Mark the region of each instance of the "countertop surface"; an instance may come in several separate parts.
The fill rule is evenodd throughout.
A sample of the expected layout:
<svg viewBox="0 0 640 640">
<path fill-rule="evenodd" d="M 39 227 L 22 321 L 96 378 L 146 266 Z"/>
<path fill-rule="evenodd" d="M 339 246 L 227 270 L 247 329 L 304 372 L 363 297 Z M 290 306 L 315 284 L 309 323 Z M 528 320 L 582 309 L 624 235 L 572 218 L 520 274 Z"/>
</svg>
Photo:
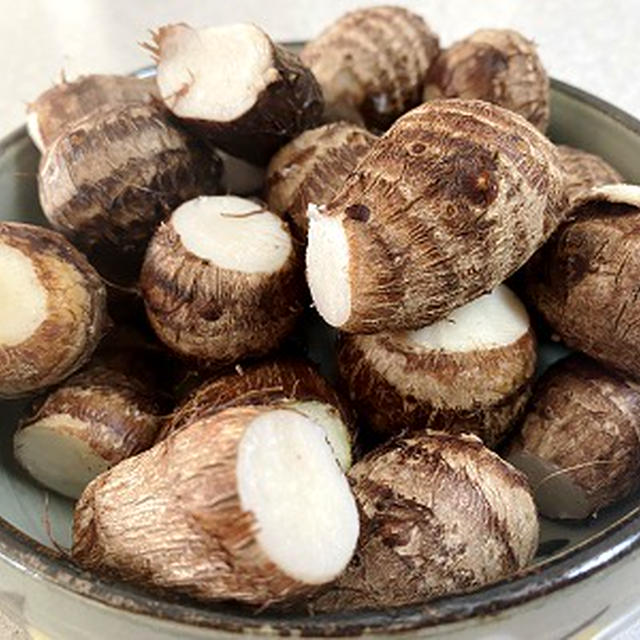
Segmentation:
<svg viewBox="0 0 640 640">
<path fill-rule="evenodd" d="M 166 23 L 183 21 L 198 26 L 247 21 L 258 23 L 279 40 L 299 40 L 311 37 L 341 13 L 367 3 L 344 0 L 300 0 L 296 2 L 280 0 L 198 0 L 63 0 L 0 0 L 0 58 L 3 63 L 4 82 L 0 87 L 0 137 L 23 123 L 25 105 L 64 74 L 69 80 L 80 74 L 96 72 L 111 73 L 127 72 L 151 63 L 148 54 L 138 45 L 149 37 L 149 30 Z M 587 90 L 640 118 L 640 79 L 637 74 L 640 55 L 640 2 L 635 0 L 443 0 L 422 0 L 399 3 L 422 14 L 439 34 L 445 46 L 481 27 L 510 27 L 519 30 L 538 44 L 541 57 L 550 75 Z M 0 639 L 27 638 L 0 614 Z M 640 638 L 638 627 L 617 637 L 627 640 Z"/>
</svg>

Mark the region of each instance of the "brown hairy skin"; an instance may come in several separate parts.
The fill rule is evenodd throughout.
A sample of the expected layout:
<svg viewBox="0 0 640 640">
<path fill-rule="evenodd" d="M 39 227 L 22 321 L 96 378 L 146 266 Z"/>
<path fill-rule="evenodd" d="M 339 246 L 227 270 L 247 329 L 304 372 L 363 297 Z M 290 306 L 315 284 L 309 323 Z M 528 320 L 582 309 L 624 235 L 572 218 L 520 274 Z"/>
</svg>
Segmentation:
<svg viewBox="0 0 640 640">
<path fill-rule="evenodd" d="M 640 378 L 640 302 L 638 298 L 640 274 L 640 194 L 635 202 L 611 202 L 595 192 L 587 201 L 574 207 L 567 222 L 558 229 L 551 239 L 533 258 L 528 265 L 526 279 L 527 296 L 561 340 L 570 347 L 580 350 L 606 365 L 619 369 L 636 378 Z"/>
<path fill-rule="evenodd" d="M 108 104 L 116 104 L 142 102 L 147 103 L 159 96 L 154 77 L 140 78 L 130 76 L 108 75 L 95 75 L 81 76 L 72 82 L 63 81 L 44 92 L 33 102 L 28 105 L 27 114 L 35 115 L 43 149 L 47 149 L 60 134 L 73 123 L 87 115 L 96 108 Z"/>
<path fill-rule="evenodd" d="M 440 50 L 438 38 L 421 17 L 401 7 L 383 6 L 361 9 L 345 14 L 304 47 L 300 55 L 303 62 L 309 66 L 321 85 L 326 105 L 325 116 L 327 120 L 348 120 L 380 132 L 389 127 L 396 118 L 421 102 L 424 76 Z"/>
<path fill-rule="evenodd" d="M 17 249 L 30 259 L 40 282 L 47 294 L 47 317 L 30 337 L 17 345 L 7 346 L 0 344 L 0 397 L 14 397 L 30 393 L 61 382 L 87 362 L 110 324 L 106 310 L 106 290 L 99 276 L 83 256 L 61 234 L 37 226 L 11 222 L 0 222 L 0 243 Z"/>
<path fill-rule="evenodd" d="M 272 51 L 271 80 L 248 111 L 231 122 L 218 122 L 193 118 L 180 118 L 183 122 L 210 140 L 218 147 L 235 156 L 243 158 L 257 165 L 266 165 L 273 153 L 284 144 L 305 130 L 320 125 L 323 108 L 322 90 L 314 76 L 297 55 L 281 46 L 271 42 Z M 153 43 L 147 47 L 156 61 L 161 60 L 163 55 L 163 41 L 177 25 L 168 25 L 153 33 Z M 172 110 L 180 94 L 163 98 L 167 107 Z M 185 87 L 185 92 L 189 91 L 189 87 Z"/>
<path fill-rule="evenodd" d="M 130 286 L 136 282 L 146 246 L 158 224 L 170 214 L 179 204 L 196 196 L 216 192 L 222 165 L 214 151 L 207 150 L 176 126 L 165 111 L 154 105 L 129 104 L 125 105 L 105 105 L 77 122 L 54 142 L 41 159 L 38 182 L 41 206 L 50 223 L 86 252 L 90 260 L 107 279 Z"/>
<path fill-rule="evenodd" d="M 74 518 L 72 558 L 82 567 L 138 584 L 184 594 L 203 600 L 233 599 L 249 603 L 264 604 L 305 593 L 310 587 L 287 576 L 265 555 L 255 537 L 253 514 L 242 510 L 237 488 L 236 465 L 239 444 L 247 426 L 264 408 L 234 408 L 198 421 L 136 457 L 125 460 L 90 484 L 76 507 Z"/>
<path fill-rule="evenodd" d="M 354 465 L 349 473 L 361 515 L 361 534 L 355 557 L 331 589 L 313 602 L 313 608 L 319 611 L 402 606 L 453 593 L 467 592 L 510 575 L 521 569 L 533 559 L 538 543 L 538 522 L 532 497 L 524 476 L 485 447 L 474 437 L 429 432 L 388 442 Z"/>
<path fill-rule="evenodd" d="M 370 335 L 341 335 L 338 358 L 340 372 L 358 412 L 378 435 L 386 438 L 409 431 L 436 429 L 453 433 L 471 432 L 480 437 L 486 446 L 493 448 L 499 444 L 522 414 L 529 396 L 536 360 L 536 339 L 530 330 L 515 342 L 497 348 L 458 353 L 432 349 L 428 350 L 410 343 L 401 335 L 389 333 Z"/>
<path fill-rule="evenodd" d="M 287 261 L 279 271 L 271 273 L 245 273 L 221 268 L 198 257 L 186 250 L 172 224 L 166 223 L 158 229 L 149 246 L 141 273 L 140 284 L 149 320 L 157 336 L 174 352 L 203 366 L 216 368 L 231 364 L 245 358 L 262 356 L 275 349 L 292 330 L 306 302 L 307 298 L 300 252 L 294 243 Z"/>
<path fill-rule="evenodd" d="M 346 178 L 355 168 L 360 160 L 367 154 L 376 138 L 373 134 L 358 126 L 345 122 L 336 122 L 306 131 L 279 150 L 268 165 L 265 199 L 270 209 L 288 221 L 297 238 L 306 241 L 308 227 L 307 208 L 309 203 L 328 204 L 342 186 Z"/>
<path fill-rule="evenodd" d="M 566 175 L 566 189 L 570 204 L 576 203 L 579 199 L 586 197 L 592 188 L 604 185 L 624 182 L 622 176 L 604 160 L 596 155 L 564 145 L 558 145 L 557 147 L 561 163 Z"/>
<path fill-rule="evenodd" d="M 424 99 L 447 98 L 481 99 L 501 106 L 523 116 L 542 132 L 546 131 L 550 116 L 549 79 L 536 50 L 536 45 L 515 31 L 506 29 L 483 29 L 456 43 L 441 53 L 430 69 L 425 84 Z"/>
<path fill-rule="evenodd" d="M 559 362 L 547 371 L 536 386 L 530 410 L 526 417 L 522 430 L 512 445 L 509 455 L 523 451 L 558 468 L 555 474 L 561 474 L 585 492 L 589 505 L 588 511 L 577 515 L 585 518 L 640 488 L 640 391 L 637 386 L 582 355 L 575 354 Z M 533 485 L 534 497 L 539 486 Z M 543 515 L 554 516 L 542 510 Z"/>
<path fill-rule="evenodd" d="M 449 312 L 491 290 L 522 266 L 558 225 L 566 213 L 564 178 L 554 146 L 522 117 L 482 101 L 440 100 L 426 103 L 406 114 L 375 144 L 327 208 L 326 215 L 339 217 L 343 222 L 350 250 L 351 315 L 339 329 L 352 333 L 368 333 L 425 326 L 446 316 Z"/>
</svg>

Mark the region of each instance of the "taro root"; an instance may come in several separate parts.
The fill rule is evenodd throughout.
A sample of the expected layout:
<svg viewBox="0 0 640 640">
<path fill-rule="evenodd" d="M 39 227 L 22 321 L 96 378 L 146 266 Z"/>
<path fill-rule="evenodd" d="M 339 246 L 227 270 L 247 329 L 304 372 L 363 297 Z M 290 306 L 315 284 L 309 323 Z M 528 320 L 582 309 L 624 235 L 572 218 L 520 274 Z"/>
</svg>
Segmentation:
<svg viewBox="0 0 640 640">
<path fill-rule="evenodd" d="M 61 382 L 87 362 L 109 325 L 106 309 L 106 291 L 101 279 L 85 258 L 60 234 L 37 226 L 10 222 L 0 222 L 0 354 L 0 397 L 14 397 L 33 392 Z"/>
<path fill-rule="evenodd" d="M 527 474 L 540 513 L 549 518 L 582 519 L 594 515 L 601 509 L 614 503 L 640 488 L 640 388 L 582 355 L 576 354 L 561 361 L 549 369 L 536 386 L 531 407 L 520 432 L 507 455 L 511 463 Z"/>
<path fill-rule="evenodd" d="M 199 420 L 136 457 L 124 461 L 91 483 L 76 506 L 72 558 L 83 567 L 150 587 L 167 589 L 204 600 L 232 599 L 262 605 L 281 600 L 296 598 L 336 578 L 345 568 L 353 554 L 359 531 L 358 511 L 347 480 L 340 469 L 320 427 L 296 411 L 260 407 L 233 408 Z"/>
<path fill-rule="evenodd" d="M 529 263 L 526 276 L 526 288 L 528 297 L 555 333 L 567 346 L 580 350 L 606 365 L 619 369 L 640 380 L 640 301 L 638 297 L 638 284 L 640 280 L 640 187 L 628 185 L 610 185 L 594 189 L 587 200 L 578 203 L 569 214 L 569 218 Z"/>
<path fill-rule="evenodd" d="M 492 290 L 526 262 L 557 226 L 566 212 L 564 177 L 555 147 L 526 120 L 502 108 L 482 101 L 440 100 L 423 104 L 401 118 L 373 147 L 327 207 L 311 207 L 307 256 L 307 276 L 316 309 L 329 324 L 351 333 L 373 333 L 387 330 L 416 329 L 441 319 L 456 308 Z"/>
<path fill-rule="evenodd" d="M 221 367 L 245 358 L 263 355 L 275 349 L 291 331 L 306 302 L 306 295 L 301 257 L 284 222 L 257 202 L 232 196 L 199 197 L 184 204 L 157 231 L 150 244 L 141 273 L 140 285 L 149 320 L 158 337 L 177 354 L 208 367 Z"/>
<path fill-rule="evenodd" d="M 480 437 L 487 446 L 494 447 L 502 440 L 521 415 L 528 399 L 536 362 L 536 342 L 525 308 L 510 290 L 502 284 L 493 292 L 457 309 L 444 319 L 419 330 L 368 335 L 344 334 L 341 339 L 338 358 L 340 371 L 357 409 L 368 425 L 384 438 L 409 430 L 435 429 L 457 433 L 471 432 Z"/>
<path fill-rule="evenodd" d="M 127 286 L 136 282 L 146 246 L 157 225 L 179 204 L 200 194 L 215 193 L 222 165 L 214 152 L 206 150 L 173 123 L 166 112 L 153 105 L 129 104 L 101 107 L 77 122 L 56 139 L 42 157 L 39 173 L 39 191 L 42 208 L 51 224 L 85 252 L 90 260 L 105 278 Z"/>
<path fill-rule="evenodd" d="M 322 92 L 314 76 L 301 62 L 297 55 L 276 44 L 257 26 L 250 24 L 236 24 L 197 30 L 184 24 L 163 26 L 153 34 L 153 43 L 147 46 L 157 63 L 157 83 L 163 102 L 179 118 L 227 152 L 257 164 L 266 164 L 273 153 L 286 142 L 306 129 L 319 124 L 323 109 Z"/>
<path fill-rule="evenodd" d="M 360 127 L 346 122 L 336 122 L 306 131 L 282 148 L 272 159 L 267 169 L 267 176 L 265 198 L 270 209 L 280 214 L 290 223 L 292 230 L 299 239 L 306 241 L 308 227 L 307 208 L 310 203 L 318 205 L 329 203 L 343 185 L 344 181 L 370 149 L 376 137 Z"/>
<path fill-rule="evenodd" d="M 524 476 L 471 436 L 427 432 L 408 438 L 396 439 L 375 450 L 353 466 L 349 474 L 361 515 L 361 533 L 354 559 L 328 592 L 320 596 L 313 605 L 318 610 L 340 610 L 402 606 L 450 594 L 466 592 L 507 577 L 526 566 L 533 558 L 537 548 L 539 527 L 534 503 Z"/>
<path fill-rule="evenodd" d="M 559 145 L 557 149 L 566 177 L 566 192 L 571 204 L 587 196 L 593 188 L 609 184 L 622 183 L 622 176 L 603 159 L 596 155 L 564 145 Z"/>
<path fill-rule="evenodd" d="M 301 60 L 309 66 L 322 87 L 325 104 L 325 119 L 330 120 L 346 120 L 379 131 L 385 130 L 401 115 L 421 102 L 425 74 L 440 50 L 438 38 L 421 17 L 401 7 L 385 6 L 366 8 L 346 13 L 305 46 L 301 53 Z"/>
<path fill-rule="evenodd" d="M 43 93 L 27 107 L 27 130 L 33 142 L 40 151 L 44 152 L 62 132 L 76 121 L 86 116 L 97 107 L 127 103 L 151 102 L 154 97 L 158 96 L 155 77 L 139 78 L 131 76 L 107 75 L 94 75 L 82 76 L 71 82 L 64 80 Z"/>
<path fill-rule="evenodd" d="M 536 45 L 515 31 L 506 29 L 483 29 L 443 50 L 430 69 L 425 82 L 424 99 L 447 98 L 479 99 L 496 104 L 517 113 L 525 118 L 541 131 L 545 131 L 549 123 L 550 111 L 549 79 L 536 50 Z"/>
</svg>

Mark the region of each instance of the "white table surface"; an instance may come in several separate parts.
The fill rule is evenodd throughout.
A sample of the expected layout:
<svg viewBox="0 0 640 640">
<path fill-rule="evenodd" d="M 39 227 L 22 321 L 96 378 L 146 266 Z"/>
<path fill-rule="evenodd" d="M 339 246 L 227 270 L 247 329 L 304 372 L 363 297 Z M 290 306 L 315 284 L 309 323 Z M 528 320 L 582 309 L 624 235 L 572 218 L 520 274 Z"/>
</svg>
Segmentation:
<svg viewBox="0 0 640 640">
<path fill-rule="evenodd" d="M 339 14 L 364 3 L 344 0 L 69 0 L 0 0 L 0 55 L 3 71 L 0 87 L 0 137 L 23 123 L 25 105 L 59 78 L 63 71 L 69 79 L 81 73 L 104 72 L 127 72 L 150 63 L 148 56 L 137 44 L 148 38 L 148 30 L 169 22 L 183 21 L 198 26 L 239 21 L 252 21 L 264 27 L 276 39 L 297 40 L 311 37 Z M 537 41 L 542 59 L 551 75 L 585 89 L 640 117 L 640 1 L 633 0 L 408 0 L 401 4 L 420 12 L 440 35 L 444 46 L 480 27 L 513 27 Z M 0 639 L 26 638 L 0 615 Z M 636 627 L 619 638 L 640 640 L 640 629 Z"/>
</svg>

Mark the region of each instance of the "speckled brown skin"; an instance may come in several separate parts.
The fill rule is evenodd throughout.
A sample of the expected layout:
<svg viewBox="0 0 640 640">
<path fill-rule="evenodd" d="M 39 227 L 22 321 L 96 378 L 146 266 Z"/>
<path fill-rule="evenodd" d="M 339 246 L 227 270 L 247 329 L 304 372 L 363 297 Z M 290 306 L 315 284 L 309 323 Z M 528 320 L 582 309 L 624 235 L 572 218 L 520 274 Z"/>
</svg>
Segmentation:
<svg viewBox="0 0 640 640">
<path fill-rule="evenodd" d="M 158 224 L 181 203 L 198 195 L 216 193 L 222 165 L 214 151 L 206 150 L 175 125 L 165 111 L 153 105 L 130 104 L 101 107 L 73 125 L 53 143 L 41 159 L 39 174 L 39 191 L 42 208 L 49 221 L 81 248 L 105 278 L 128 286 L 136 282 L 146 246 Z"/>
<path fill-rule="evenodd" d="M 640 188 L 623 186 L 636 194 L 636 202 L 609 202 L 595 192 L 589 200 L 573 208 L 567 222 L 558 229 L 551 239 L 533 258 L 527 267 L 526 282 L 527 296 L 553 330 L 566 345 L 584 352 L 604 364 L 623 371 L 640 380 L 640 302 L 639 298 L 640 268 Z"/>
<path fill-rule="evenodd" d="M 361 9 L 345 14 L 304 47 L 300 55 L 303 62 L 309 66 L 321 85 L 326 105 L 325 118 L 329 120 L 348 120 L 380 132 L 389 127 L 396 118 L 421 102 L 424 76 L 440 50 L 438 38 L 421 17 L 401 7 L 383 6 Z"/>
<path fill-rule="evenodd" d="M 559 157 L 566 174 L 566 190 L 570 203 L 574 203 L 587 195 L 592 188 L 604 185 L 624 182 L 622 176 L 604 160 L 596 155 L 564 145 L 557 145 Z"/>
<path fill-rule="evenodd" d="M 88 361 L 110 324 L 106 310 L 106 290 L 99 276 L 83 256 L 60 234 L 38 226 L 9 222 L 0 222 L 0 243 L 16 249 L 30 259 L 40 282 L 47 295 L 47 317 L 30 337 L 19 344 L 10 346 L 0 344 L 0 397 L 14 397 L 40 390 L 60 382 L 77 370 Z"/>
<path fill-rule="evenodd" d="M 356 555 L 347 569 L 328 592 L 319 597 L 312 605 L 318 611 L 399 606 L 422 602 L 446 594 L 467 592 L 510 575 L 527 565 L 534 557 L 538 540 L 538 522 L 532 497 L 524 476 L 483 446 L 473 436 L 458 436 L 436 432 L 428 432 L 408 438 L 396 439 L 369 454 L 352 468 L 349 474 L 361 514 L 361 533 Z"/>
<path fill-rule="evenodd" d="M 373 134 L 358 126 L 345 122 L 336 122 L 306 131 L 278 151 L 268 165 L 265 198 L 270 210 L 282 215 L 289 223 L 297 238 L 305 242 L 308 228 L 307 209 L 308 203 L 328 204 L 342 186 L 346 178 L 368 152 L 376 138 Z"/>
<path fill-rule="evenodd" d="M 508 455 L 523 451 L 556 467 L 555 474 L 560 474 L 583 490 L 586 495 L 588 506 L 584 512 L 573 512 L 574 517 L 585 518 L 603 508 L 614 503 L 640 487 L 640 391 L 637 386 L 582 355 L 576 354 L 561 361 L 547 371 L 536 386 L 532 403 L 522 428 L 511 447 Z M 540 505 L 542 515 L 557 517 L 557 513 L 545 511 Z M 533 483 L 534 496 L 544 482 Z"/>
<path fill-rule="evenodd" d="M 342 219 L 350 251 L 351 315 L 339 329 L 352 333 L 368 333 L 426 326 L 446 316 L 449 312 L 491 290 L 517 270 L 552 233 L 566 213 L 564 178 L 554 146 L 525 119 L 497 106 L 480 101 L 440 100 L 423 104 L 402 117 L 373 147 L 327 208 L 326 215 Z"/>
<path fill-rule="evenodd" d="M 471 432 L 480 437 L 487 446 L 496 447 L 522 414 L 529 396 L 536 360 L 536 339 L 530 330 L 513 343 L 497 348 L 457 353 L 423 348 L 407 341 L 403 334 L 382 333 L 371 335 L 342 335 L 339 345 L 338 358 L 340 373 L 348 389 L 357 411 L 378 435 L 386 438 L 409 431 L 435 429 L 455 433 Z"/>
<path fill-rule="evenodd" d="M 542 132 L 546 131 L 550 115 L 550 102 L 549 79 L 536 50 L 536 45 L 515 31 L 506 29 L 483 29 L 452 45 L 441 53 L 430 69 L 425 82 L 424 99 L 448 98 L 480 99 L 502 106 L 523 116 Z"/>
<path fill-rule="evenodd" d="M 158 228 L 149 246 L 141 273 L 140 284 L 149 320 L 157 336 L 175 353 L 208 368 L 217 368 L 234 363 L 245 358 L 262 356 L 275 349 L 292 330 L 307 301 L 301 253 L 293 243 L 291 253 L 282 268 L 272 273 L 245 273 L 221 268 L 192 254 L 185 248 L 170 222 Z"/>
<path fill-rule="evenodd" d="M 154 77 L 144 79 L 131 76 L 107 75 L 95 75 L 81 76 L 72 82 L 63 81 L 44 92 L 33 102 L 28 105 L 27 110 L 29 118 L 34 118 L 37 123 L 37 130 L 40 140 L 33 140 L 42 152 L 49 147 L 53 142 L 65 129 L 97 108 L 107 104 L 116 104 L 142 102 L 147 104 L 155 97 L 159 97 Z"/>
<path fill-rule="evenodd" d="M 182 122 L 210 140 L 218 147 L 235 156 L 243 158 L 257 165 L 266 165 L 273 153 L 284 144 L 305 130 L 320 125 L 323 109 L 322 91 L 314 76 L 297 55 L 283 47 L 272 42 L 272 60 L 269 85 L 258 95 L 254 104 L 244 113 L 232 121 L 217 121 L 181 117 Z M 182 28 L 186 25 L 168 25 L 153 33 L 153 43 L 147 47 L 156 61 L 161 63 L 163 55 L 163 40 L 177 27 Z M 168 109 L 174 110 L 182 94 L 191 89 L 187 87 L 163 100 Z"/>
<path fill-rule="evenodd" d="M 136 457 L 126 460 L 91 483 L 84 493 L 75 510 L 72 557 L 82 567 L 150 587 L 164 589 L 205 600 L 233 599 L 249 603 L 264 604 L 307 592 L 310 587 L 284 574 L 266 555 L 255 538 L 255 520 L 251 512 L 243 511 L 238 494 L 236 470 L 238 447 L 247 426 L 265 408 L 232 408 L 198 421 Z"/>
</svg>

